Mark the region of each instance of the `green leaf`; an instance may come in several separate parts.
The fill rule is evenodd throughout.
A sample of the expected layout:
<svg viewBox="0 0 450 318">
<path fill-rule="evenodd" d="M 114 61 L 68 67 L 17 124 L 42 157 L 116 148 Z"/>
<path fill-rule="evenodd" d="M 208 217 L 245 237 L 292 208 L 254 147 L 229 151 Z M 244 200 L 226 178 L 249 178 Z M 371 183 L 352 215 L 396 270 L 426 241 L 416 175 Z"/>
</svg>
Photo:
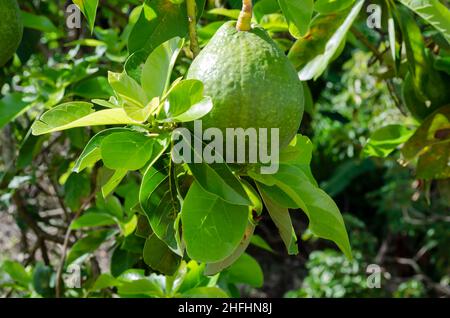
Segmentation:
<svg viewBox="0 0 450 318">
<path fill-rule="evenodd" d="M 247 284 L 253 287 L 258 288 L 262 288 L 264 281 L 264 277 L 263 272 L 258 262 L 254 258 L 249 255 L 245 253 L 227 270 L 227 281 L 231 283 L 240 283 Z"/>
<path fill-rule="evenodd" d="M 268 31 L 271 32 L 288 32 L 289 30 L 289 26 L 285 16 L 280 13 L 274 13 L 272 14 L 264 15 L 261 20 L 260 25 L 262 27 Z"/>
<path fill-rule="evenodd" d="M 33 29 L 47 33 L 59 33 L 59 30 L 53 23 L 50 19 L 43 15 L 36 15 L 28 12 L 22 11 L 21 10 L 21 14 L 24 27 L 27 28 Z"/>
<path fill-rule="evenodd" d="M 84 228 L 98 227 L 116 225 L 116 220 L 113 216 L 109 215 L 111 214 L 94 212 L 90 212 L 81 216 L 77 219 L 72 222 L 70 226 L 71 230 L 76 230 Z"/>
<path fill-rule="evenodd" d="M 129 297 L 133 298 L 145 296 L 148 297 L 157 297 L 161 298 L 164 297 L 164 292 L 161 286 L 157 275 L 153 274 L 149 277 L 133 280 L 126 282 L 122 282 L 122 284 L 118 289 L 118 294 L 122 297 Z"/>
<path fill-rule="evenodd" d="M 238 9 L 233 9 L 219 8 L 215 8 L 208 11 L 207 14 L 216 15 L 227 17 L 234 20 L 237 20 L 239 16 L 240 12 L 240 10 Z"/>
<path fill-rule="evenodd" d="M 159 118 L 160 121 L 165 122 L 187 122 L 196 120 L 201 118 L 210 112 L 213 106 L 211 98 L 203 96 L 204 87 L 202 82 L 197 80 L 190 79 L 188 80 L 184 80 L 180 82 L 171 89 L 169 94 L 165 103 L 163 118 Z"/>
<path fill-rule="evenodd" d="M 147 216 L 152 229 L 158 237 L 168 245 L 175 251 L 177 251 L 177 243 L 175 239 L 175 228 L 174 224 L 180 210 L 179 204 L 174 193 L 173 185 L 170 180 L 171 176 L 167 175 L 163 171 L 150 167 L 144 175 L 142 182 L 139 196 L 141 206 Z"/>
<path fill-rule="evenodd" d="M 289 255 L 294 255 L 298 254 L 297 237 L 294 229 L 292 223 L 290 215 L 288 209 L 280 206 L 270 198 L 269 194 L 272 188 L 277 188 L 273 187 L 265 188 L 262 184 L 258 184 L 258 188 L 260 192 L 267 209 L 272 220 L 276 226 L 285 245 Z"/>
<path fill-rule="evenodd" d="M 94 28 L 96 16 L 96 13 L 99 2 L 99 0 L 73 0 L 73 3 L 75 3 L 86 18 L 88 22 L 90 29 L 90 30 L 92 34 Z"/>
<path fill-rule="evenodd" d="M 304 35 L 308 31 L 310 22 L 312 17 L 314 2 L 313 0 L 304 0 L 300 1 L 296 0 L 278 0 L 280 6 L 289 23 L 293 23 L 300 33 L 300 35 Z"/>
<path fill-rule="evenodd" d="M 299 168 L 306 174 L 309 179 L 311 183 L 317 185 L 311 170 L 310 165 L 312 158 L 313 145 L 311 141 L 308 137 L 298 134 L 291 142 L 288 146 L 280 152 L 280 163 L 293 165 Z"/>
<path fill-rule="evenodd" d="M 188 30 L 188 21 L 185 9 L 185 4 L 178 5 L 166 0 L 155 0 L 151 1 L 145 1 L 140 16 L 133 29 L 129 37 L 128 43 L 128 47 L 130 54 L 140 50 L 147 52 L 147 55 L 163 43 L 174 37 L 184 38 Z"/>
<path fill-rule="evenodd" d="M 73 211 L 77 211 L 82 205 L 82 201 L 88 197 L 91 191 L 91 187 L 90 180 L 87 176 L 82 174 L 72 173 L 69 177 L 64 185 L 64 200 L 67 206 Z"/>
<path fill-rule="evenodd" d="M 314 4 L 314 11 L 315 11 L 322 14 L 327 14 L 340 11 L 345 9 L 352 5 L 355 1 L 356 0 L 317 0 Z"/>
<path fill-rule="evenodd" d="M 359 0 L 352 8 L 350 12 L 347 10 L 327 15 L 318 14 L 311 23 L 310 31 L 307 35 L 296 42 L 289 53 L 289 57 L 293 64 L 300 69 L 299 76 L 302 81 L 313 79 L 317 79 L 325 70 L 334 57 L 341 45 L 345 40 L 348 31 L 358 15 L 365 1 Z"/>
<path fill-rule="evenodd" d="M 10 276 L 12 280 L 19 284 L 23 287 L 28 287 L 31 282 L 31 277 L 30 275 L 22 265 L 18 262 L 9 260 L 5 260 L 1 265 L 0 267 L 4 272 Z"/>
<path fill-rule="evenodd" d="M 441 143 L 449 139 L 444 137 L 445 138 L 440 137 L 439 131 L 445 131 L 446 129 L 450 129 L 450 105 L 441 108 L 426 119 L 416 131 L 413 135 L 405 144 L 401 151 L 406 160 L 410 161 L 426 152 L 430 151 L 430 146 Z"/>
<path fill-rule="evenodd" d="M 310 221 L 309 228 L 314 235 L 335 242 L 345 255 L 351 259 L 351 250 L 344 222 L 339 210 L 334 201 L 322 190 L 312 183 L 306 175 L 300 168 L 290 165 L 281 165 L 277 174 L 273 175 L 264 175 L 261 179 L 266 179 L 268 184 L 274 184 L 286 193 L 297 205 L 297 207 L 302 209 L 308 217 Z"/>
<path fill-rule="evenodd" d="M 127 115 L 138 122 L 145 122 L 151 114 L 157 107 L 159 104 L 159 98 L 150 97 L 135 80 L 124 72 L 122 73 L 116 73 L 108 72 L 108 79 L 111 86 L 113 88 Z"/>
<path fill-rule="evenodd" d="M 114 191 L 114 190 L 126 176 L 129 170 L 125 169 L 117 169 L 111 177 L 107 182 L 106 184 L 102 185 L 102 188 L 101 188 L 103 196 L 106 197 Z"/>
<path fill-rule="evenodd" d="M 72 89 L 71 93 L 77 96 L 87 99 L 108 99 L 114 93 L 111 87 L 108 82 L 107 78 L 102 76 L 94 77 L 78 83 Z"/>
<path fill-rule="evenodd" d="M 110 134 L 103 139 L 101 143 L 101 156 L 106 167 L 115 170 L 138 170 L 145 166 L 145 165 L 150 159 L 152 155 L 154 139 L 138 132 L 130 131 L 128 132 L 117 132 Z"/>
<path fill-rule="evenodd" d="M 110 266 L 111 274 L 115 277 L 120 275 L 127 270 L 135 265 L 141 258 L 141 254 L 138 254 L 124 250 L 119 247 L 116 247 L 113 252 L 111 258 Z"/>
<path fill-rule="evenodd" d="M 23 95 L 19 93 L 13 93 L 5 96 L 0 100 L 0 129 L 2 128 L 11 121 L 22 114 L 30 105 L 29 103 L 22 101 Z"/>
<path fill-rule="evenodd" d="M 277 12 L 281 9 L 277 0 L 260 0 L 254 4 L 253 12 L 255 17 L 258 22 L 259 23 L 260 23 L 263 16 Z"/>
<path fill-rule="evenodd" d="M 141 84 L 145 92 L 150 98 L 159 97 L 163 97 L 163 95 L 169 85 L 172 71 L 178 56 L 185 41 L 177 36 L 159 46 L 150 54 L 143 68 L 141 78 Z"/>
<path fill-rule="evenodd" d="M 177 270 L 181 262 L 181 258 L 169 249 L 170 248 L 153 233 L 146 240 L 143 252 L 143 256 L 144 262 L 148 265 L 153 269 L 158 271 L 166 275 L 173 275 Z"/>
<path fill-rule="evenodd" d="M 208 263 L 205 269 L 204 274 L 209 276 L 214 275 L 229 267 L 234 263 L 240 258 L 247 248 L 253 235 L 255 229 L 255 225 L 249 222 L 245 231 L 244 237 L 242 238 L 241 242 L 237 248 L 233 253 L 233 254 L 228 257 L 222 261 L 215 263 Z"/>
<path fill-rule="evenodd" d="M 252 203 L 249 199 L 247 194 L 240 181 L 233 173 L 223 159 L 221 163 L 214 163 L 209 165 L 202 160 L 202 154 L 196 151 L 195 147 L 191 144 L 192 154 L 192 158 L 185 158 L 189 169 L 196 180 L 204 190 L 218 197 L 231 204 L 247 206 L 251 205 Z M 193 139 L 202 142 L 194 135 L 192 135 Z M 186 140 L 181 142 L 187 142 Z M 184 152 L 183 155 L 187 155 Z M 202 162 L 200 163 L 194 163 L 196 162 Z"/>
<path fill-rule="evenodd" d="M 409 73 L 404 78 L 402 94 L 405 104 L 413 115 L 421 121 L 438 108 L 447 104 L 450 98 L 450 94 L 446 84 L 446 80 L 443 74 L 435 69 L 432 55 L 426 46 L 424 37 L 420 28 L 410 12 L 405 8 L 400 6 L 393 11 L 400 27 L 408 62 Z"/>
<path fill-rule="evenodd" d="M 113 287 L 117 287 L 121 285 L 122 283 L 111 275 L 106 273 L 99 275 L 94 284 L 89 290 L 90 292 L 99 291 L 106 288 Z"/>
<path fill-rule="evenodd" d="M 361 176 L 366 173 L 374 172 L 377 168 L 373 160 L 369 159 L 362 160 L 354 159 L 352 160 L 348 160 L 343 163 L 337 167 L 329 179 L 325 181 L 321 184 L 322 189 L 331 196 L 334 197 L 338 195 L 348 188 L 348 187 L 353 185 L 353 181 L 357 178 Z"/>
<path fill-rule="evenodd" d="M 371 137 L 365 145 L 362 152 L 363 157 L 367 157 L 372 156 L 385 158 L 391 153 L 399 146 L 406 142 L 410 138 L 414 132 L 403 125 L 389 125 L 379 129 L 372 133 Z"/>
<path fill-rule="evenodd" d="M 102 131 L 94 136 L 89 142 L 86 146 L 76 162 L 73 171 L 78 173 L 84 170 L 84 169 L 93 165 L 101 159 L 101 151 L 100 149 L 101 143 L 105 137 L 111 134 L 119 132 L 128 132 L 132 131 L 131 129 L 121 128 L 113 128 L 107 129 Z"/>
<path fill-rule="evenodd" d="M 450 43 L 450 12 L 448 8 L 437 0 L 400 0 L 400 2 L 418 15 L 423 19 L 434 27 L 440 32 L 442 33 L 446 40 Z"/>
<path fill-rule="evenodd" d="M 406 160 L 410 161 L 419 156 L 417 167 L 417 177 L 425 180 L 444 179 L 450 177 L 450 169 L 448 163 L 450 156 L 449 148 L 450 142 L 450 136 L 448 132 L 450 129 L 450 106 L 446 106 L 441 108 L 428 117 L 416 131 L 412 137 L 407 141 L 402 149 L 402 153 Z"/>
<path fill-rule="evenodd" d="M 84 255 L 92 253 L 97 250 L 100 245 L 115 233 L 115 231 L 107 230 L 100 230 L 91 232 L 83 238 L 78 240 L 72 247 L 69 252 L 67 256 L 66 262 L 66 266 L 71 264 L 78 259 Z"/>
<path fill-rule="evenodd" d="M 186 245 L 188 255 L 193 259 L 198 261 L 211 263 L 221 261 L 228 257 L 236 250 L 244 235 L 248 220 L 248 207 L 242 206 L 232 205 L 222 200 L 217 196 L 207 192 L 195 181 L 191 187 L 183 203 L 181 216 L 183 235 Z"/>
<path fill-rule="evenodd" d="M 428 151 L 419 157 L 417 168 L 417 178 L 427 180 L 435 180 L 442 179 L 444 180 L 450 178 L 450 167 L 449 163 L 450 155 L 450 139 L 447 139 L 446 142 L 432 145 Z"/>
<path fill-rule="evenodd" d="M 253 245 L 258 247 L 269 252 L 274 253 L 274 251 L 272 248 L 261 236 L 254 234 L 251 239 L 250 243 Z"/>
<path fill-rule="evenodd" d="M 65 130 L 78 127 L 109 125 L 118 125 L 135 124 L 137 122 L 128 117 L 123 109 L 108 109 L 95 112 L 91 103 L 81 102 L 69 102 L 55 107 L 43 114 L 39 119 L 35 121 L 32 127 L 32 131 L 33 135 L 38 135 Z"/>
</svg>

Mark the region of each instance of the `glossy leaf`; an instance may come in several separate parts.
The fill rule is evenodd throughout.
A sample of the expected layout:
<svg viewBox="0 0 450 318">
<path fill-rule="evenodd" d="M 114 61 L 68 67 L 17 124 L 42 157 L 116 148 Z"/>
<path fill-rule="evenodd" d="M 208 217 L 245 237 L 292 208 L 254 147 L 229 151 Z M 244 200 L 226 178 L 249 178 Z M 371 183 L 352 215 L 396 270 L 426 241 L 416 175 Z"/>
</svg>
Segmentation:
<svg viewBox="0 0 450 318">
<path fill-rule="evenodd" d="M 440 137 L 439 131 L 444 131 L 450 128 L 450 106 L 447 106 L 440 109 L 428 117 L 415 132 L 411 138 L 407 141 L 401 151 L 406 160 L 411 160 L 420 155 L 428 151 L 430 146 L 444 141 L 449 138 L 444 134 Z"/>
<path fill-rule="evenodd" d="M 345 40 L 346 34 L 357 17 L 364 3 L 365 2 L 360 0 L 352 7 L 350 11 L 347 10 L 327 15 L 320 14 L 314 18 L 311 24 L 310 30 L 307 35 L 297 41 L 294 45 L 289 53 L 289 57 L 296 67 L 300 68 L 299 76 L 302 81 L 313 79 L 317 79 L 325 70 Z"/>
<path fill-rule="evenodd" d="M 27 102 L 23 101 L 23 95 L 19 93 L 13 93 L 5 96 L 0 100 L 0 129 L 4 127 L 7 124 L 25 111 L 30 104 Z"/>
</svg>

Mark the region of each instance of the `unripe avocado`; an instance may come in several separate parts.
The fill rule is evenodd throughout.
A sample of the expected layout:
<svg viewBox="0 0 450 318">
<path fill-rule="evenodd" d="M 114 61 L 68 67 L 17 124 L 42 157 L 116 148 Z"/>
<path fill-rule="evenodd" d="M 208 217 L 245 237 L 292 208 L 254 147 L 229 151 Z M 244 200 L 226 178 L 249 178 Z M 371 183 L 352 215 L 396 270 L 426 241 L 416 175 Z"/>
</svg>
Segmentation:
<svg viewBox="0 0 450 318">
<path fill-rule="evenodd" d="M 23 26 L 20 9 L 18 4 L 16 0 L 0 0 L 0 67 L 4 65 L 12 58 L 18 47 L 21 41 L 23 33 Z"/>
<path fill-rule="evenodd" d="M 248 31 L 237 31 L 235 22 L 230 21 L 224 24 L 216 33 L 208 44 L 193 62 L 188 72 L 187 78 L 201 80 L 206 88 L 204 94 L 211 97 L 214 105 L 212 111 L 202 119 L 203 129 L 212 128 L 220 128 L 224 133 L 226 128 L 280 128 L 280 148 L 287 146 L 298 131 L 304 111 L 304 102 L 303 87 L 294 67 L 277 45 L 262 28 L 256 27 Z"/>
</svg>

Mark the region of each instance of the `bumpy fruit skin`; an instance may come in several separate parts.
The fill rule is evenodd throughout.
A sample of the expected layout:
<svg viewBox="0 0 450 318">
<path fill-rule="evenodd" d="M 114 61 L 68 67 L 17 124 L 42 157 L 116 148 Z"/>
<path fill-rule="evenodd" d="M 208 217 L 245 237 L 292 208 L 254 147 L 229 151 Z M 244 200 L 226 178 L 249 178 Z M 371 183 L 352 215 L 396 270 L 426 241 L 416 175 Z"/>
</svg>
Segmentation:
<svg viewBox="0 0 450 318">
<path fill-rule="evenodd" d="M 16 0 L 0 0 L 0 67 L 6 64 L 7 61 L 12 58 L 18 47 L 21 41 L 23 33 L 23 25 L 19 6 Z"/>
<path fill-rule="evenodd" d="M 303 87 L 293 66 L 285 55 L 262 28 L 254 28 L 249 32 L 237 31 L 235 22 L 226 22 L 217 32 L 208 44 L 193 62 L 188 72 L 187 78 L 201 80 L 205 86 L 205 95 L 212 97 L 214 106 L 211 112 L 202 118 L 203 129 L 214 127 L 225 131 L 226 128 L 280 128 L 280 148 L 287 146 L 299 129 L 304 110 L 304 102 Z"/>
</svg>

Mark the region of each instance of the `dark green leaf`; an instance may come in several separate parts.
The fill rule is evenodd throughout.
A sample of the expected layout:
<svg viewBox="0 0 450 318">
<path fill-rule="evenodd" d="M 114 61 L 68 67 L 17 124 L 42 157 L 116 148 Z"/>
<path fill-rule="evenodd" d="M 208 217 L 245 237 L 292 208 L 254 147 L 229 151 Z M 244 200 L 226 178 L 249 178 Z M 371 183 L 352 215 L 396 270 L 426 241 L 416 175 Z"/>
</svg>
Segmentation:
<svg viewBox="0 0 450 318">
<path fill-rule="evenodd" d="M 130 131 L 128 132 L 116 132 L 105 137 L 101 143 L 101 156 L 106 167 L 113 169 L 140 170 L 149 161 L 152 155 L 154 139 L 153 139 L 138 132 Z"/>
</svg>

